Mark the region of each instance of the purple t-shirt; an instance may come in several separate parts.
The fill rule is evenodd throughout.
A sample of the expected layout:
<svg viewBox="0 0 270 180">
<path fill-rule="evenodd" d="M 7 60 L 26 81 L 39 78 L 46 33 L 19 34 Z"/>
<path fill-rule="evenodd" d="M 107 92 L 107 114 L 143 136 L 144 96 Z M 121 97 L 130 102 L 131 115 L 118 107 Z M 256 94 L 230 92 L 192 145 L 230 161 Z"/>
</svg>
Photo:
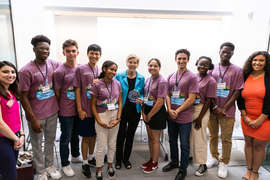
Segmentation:
<svg viewBox="0 0 270 180">
<path fill-rule="evenodd" d="M 91 106 L 91 92 L 93 80 L 98 78 L 99 74 L 102 72 L 101 69 L 102 68 L 96 67 L 91 69 L 88 64 L 84 64 L 77 67 L 75 74 L 74 80 L 72 85 L 74 86 L 72 87 L 77 87 L 81 88 L 81 100 L 82 110 L 87 113 L 87 117 L 92 117 Z"/>
<path fill-rule="evenodd" d="M 104 79 L 102 78 L 102 79 L 92 87 L 91 94 L 97 97 L 97 104 L 96 102 L 97 107 L 97 111 L 98 113 L 102 113 L 106 111 L 108 108 L 107 109 L 107 104 L 112 103 L 118 108 L 118 107 L 117 103 L 119 98 L 119 94 L 122 93 L 122 90 L 120 82 L 114 79 L 110 82 L 105 83 Z M 111 103 L 109 99 L 109 98 L 111 97 Z M 107 87 L 106 85 L 107 83 Z"/>
<path fill-rule="evenodd" d="M 228 69 L 226 68 L 229 66 L 220 66 L 220 68 L 221 72 L 219 70 L 219 64 L 216 64 L 213 70 L 208 71 L 208 74 L 212 75 L 212 76 L 216 81 L 218 83 L 220 77 L 222 76 L 224 75 L 222 82 L 222 83 L 226 82 L 226 87 L 225 89 L 217 90 L 217 97 L 218 98 L 214 99 L 217 106 L 221 108 L 223 108 L 226 103 L 231 97 L 233 94 L 235 90 L 239 90 L 243 89 L 244 85 L 243 71 L 240 67 L 233 64 L 230 65 Z M 226 112 L 226 117 L 235 117 L 235 109 L 236 111 L 235 103 L 233 103 L 233 104 Z M 224 74 L 225 70 L 227 72 Z M 220 72 L 221 74 L 221 76 L 220 76 Z"/>
<path fill-rule="evenodd" d="M 217 83 L 213 77 L 207 74 L 205 77 L 197 76 L 197 79 L 199 87 L 199 94 L 200 102 L 198 103 L 204 104 L 205 102 L 205 98 L 207 97 L 212 98 L 216 98 L 217 96 Z M 196 96 L 196 100 L 197 102 L 197 98 Z"/>
<path fill-rule="evenodd" d="M 75 91 L 72 85 L 73 82 L 76 69 L 76 67 L 72 68 L 64 63 L 62 64 L 61 64 L 53 74 L 54 86 L 55 89 L 60 89 L 59 109 L 59 115 L 62 116 L 66 117 L 70 116 L 74 116 L 78 114 L 77 111 L 75 96 Z"/>
<path fill-rule="evenodd" d="M 182 75 L 175 72 L 169 75 L 167 79 L 168 89 L 169 92 L 170 90 L 171 98 L 171 110 L 175 110 L 181 106 L 188 97 L 189 93 L 199 93 L 199 88 L 198 84 L 197 77 L 195 74 L 188 70 L 184 73 L 183 77 Z M 168 114 L 168 119 L 175 122 L 180 123 L 188 123 L 192 122 L 192 111 L 193 105 L 192 105 L 186 109 L 178 114 L 178 117 L 175 119 L 170 118 Z M 176 73 L 177 73 L 177 78 L 178 86 L 176 87 L 176 91 L 180 91 L 179 93 L 179 97 L 175 98 L 173 96 L 173 92 L 175 91 L 176 81 Z"/>
<path fill-rule="evenodd" d="M 20 91 L 29 91 L 28 98 L 29 101 L 32 108 L 32 110 L 37 120 L 43 119 L 49 117 L 59 111 L 58 103 L 54 93 L 53 84 L 53 72 L 58 68 L 61 63 L 53 60 L 47 59 L 46 64 L 42 65 L 38 65 L 36 66 L 35 62 L 33 61 L 30 62 L 20 69 L 19 74 L 19 81 Z M 50 87 L 49 91 L 45 93 L 42 91 L 42 87 L 46 86 L 46 84 L 50 86 Z M 46 65 L 47 67 L 47 77 L 46 74 Z M 27 121 L 28 120 L 30 120 L 27 116 L 26 114 Z M 38 70 L 37 66 L 40 68 Z M 45 76 L 47 80 L 44 79 Z"/>
<path fill-rule="evenodd" d="M 158 97 L 162 98 L 166 98 L 167 90 L 167 85 L 166 80 L 161 76 L 163 75 L 158 75 L 154 80 L 152 76 L 146 79 L 144 90 L 144 96 L 147 97 L 147 102 L 144 101 L 144 104 L 150 106 L 154 106 L 156 102 Z"/>
</svg>

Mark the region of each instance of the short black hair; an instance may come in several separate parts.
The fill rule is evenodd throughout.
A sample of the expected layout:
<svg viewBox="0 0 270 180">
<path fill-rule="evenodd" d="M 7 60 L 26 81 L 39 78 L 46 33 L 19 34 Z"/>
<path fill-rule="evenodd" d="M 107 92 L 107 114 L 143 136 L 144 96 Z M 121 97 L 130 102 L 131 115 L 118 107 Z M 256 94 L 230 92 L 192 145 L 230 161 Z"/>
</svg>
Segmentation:
<svg viewBox="0 0 270 180">
<path fill-rule="evenodd" d="M 190 52 L 186 49 L 180 49 L 176 51 L 175 56 L 175 60 L 177 56 L 177 55 L 181 53 L 185 53 L 187 56 L 189 60 L 190 58 Z"/>
<path fill-rule="evenodd" d="M 222 45 L 221 43 L 220 50 L 225 46 L 231 47 L 233 52 L 235 48 L 234 44 L 233 44 L 230 42 L 224 42 Z"/>
<path fill-rule="evenodd" d="M 199 58 L 196 62 L 195 64 L 197 67 L 199 60 L 203 59 L 207 59 L 210 63 L 209 70 L 212 70 L 214 68 L 214 64 L 212 63 L 212 59 L 210 57 L 204 56 L 203 56 L 199 57 Z"/>
<path fill-rule="evenodd" d="M 34 37 L 33 37 L 31 41 L 31 43 L 35 48 L 37 44 L 39 42 L 46 42 L 50 45 L 51 44 L 51 40 L 45 36 L 43 35 L 38 35 Z"/>
<path fill-rule="evenodd" d="M 90 51 L 99 51 L 100 55 L 102 54 L 102 50 L 100 46 L 96 44 L 92 44 L 88 46 L 87 51 L 87 55 L 89 52 Z"/>
</svg>

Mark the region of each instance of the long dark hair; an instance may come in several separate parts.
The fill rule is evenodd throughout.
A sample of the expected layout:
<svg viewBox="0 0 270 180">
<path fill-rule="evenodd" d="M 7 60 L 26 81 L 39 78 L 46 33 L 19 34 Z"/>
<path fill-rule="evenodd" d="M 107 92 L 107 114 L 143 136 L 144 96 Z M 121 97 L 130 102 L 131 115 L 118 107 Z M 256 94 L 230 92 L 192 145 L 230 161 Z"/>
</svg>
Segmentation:
<svg viewBox="0 0 270 180">
<path fill-rule="evenodd" d="M 258 51 L 256 52 L 255 52 L 251 55 L 249 57 L 246 61 L 243 67 L 244 76 L 247 77 L 251 74 L 253 70 L 252 66 L 252 62 L 255 57 L 259 55 L 261 55 L 265 56 L 266 61 L 265 68 L 264 66 L 265 73 L 270 74 L 270 55 L 265 51 Z"/>
<path fill-rule="evenodd" d="M 102 67 L 102 71 L 99 76 L 98 78 L 100 79 L 105 77 L 105 71 L 103 69 L 104 67 L 107 71 L 108 67 L 109 67 L 113 65 L 116 65 L 118 68 L 118 65 L 114 62 L 110 60 L 106 60 L 103 64 Z"/>
<path fill-rule="evenodd" d="M 7 61 L 0 61 L 0 69 L 5 66 L 9 66 L 13 68 L 15 70 L 16 74 L 16 78 L 14 82 L 9 86 L 9 90 L 14 94 L 15 97 L 19 102 L 20 98 L 20 93 L 21 95 L 19 88 L 19 84 L 18 73 L 16 68 L 11 62 Z M 5 99 L 10 101 L 9 96 L 7 92 L 1 82 L 0 84 L 0 95 Z"/>
</svg>

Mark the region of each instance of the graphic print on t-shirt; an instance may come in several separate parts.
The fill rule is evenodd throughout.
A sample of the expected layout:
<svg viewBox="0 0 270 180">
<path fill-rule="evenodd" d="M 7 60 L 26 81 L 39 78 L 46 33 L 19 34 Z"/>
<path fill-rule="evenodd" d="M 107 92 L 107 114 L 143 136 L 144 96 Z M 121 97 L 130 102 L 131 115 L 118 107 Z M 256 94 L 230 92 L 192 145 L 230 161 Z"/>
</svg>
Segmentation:
<svg viewBox="0 0 270 180">
<path fill-rule="evenodd" d="M 90 94 L 92 86 L 90 85 L 92 84 L 88 84 L 88 86 L 85 86 L 87 96 L 90 100 L 91 97 L 91 94 Z"/>
<path fill-rule="evenodd" d="M 49 91 L 45 93 L 44 91 L 43 93 L 43 87 L 41 83 L 36 89 L 36 98 L 39 100 L 48 99 L 53 96 L 55 95 L 54 92 L 53 86 L 51 82 L 49 85 L 50 88 Z"/>
<path fill-rule="evenodd" d="M 67 90 L 67 97 L 70 99 L 75 99 L 75 91 L 72 85 L 68 87 Z"/>
</svg>

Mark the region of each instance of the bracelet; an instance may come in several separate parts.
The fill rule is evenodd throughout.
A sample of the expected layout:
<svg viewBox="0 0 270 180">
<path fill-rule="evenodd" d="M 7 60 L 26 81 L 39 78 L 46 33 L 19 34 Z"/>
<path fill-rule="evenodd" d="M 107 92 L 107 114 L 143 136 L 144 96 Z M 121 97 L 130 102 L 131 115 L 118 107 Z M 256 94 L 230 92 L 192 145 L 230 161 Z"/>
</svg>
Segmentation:
<svg viewBox="0 0 270 180">
<path fill-rule="evenodd" d="M 214 111 L 218 106 L 216 105 L 212 110 Z"/>
<path fill-rule="evenodd" d="M 121 121 L 121 118 L 117 118 L 115 119 Z"/>
<path fill-rule="evenodd" d="M 25 134 L 20 134 L 20 137 L 23 136 L 25 137 Z"/>
</svg>

